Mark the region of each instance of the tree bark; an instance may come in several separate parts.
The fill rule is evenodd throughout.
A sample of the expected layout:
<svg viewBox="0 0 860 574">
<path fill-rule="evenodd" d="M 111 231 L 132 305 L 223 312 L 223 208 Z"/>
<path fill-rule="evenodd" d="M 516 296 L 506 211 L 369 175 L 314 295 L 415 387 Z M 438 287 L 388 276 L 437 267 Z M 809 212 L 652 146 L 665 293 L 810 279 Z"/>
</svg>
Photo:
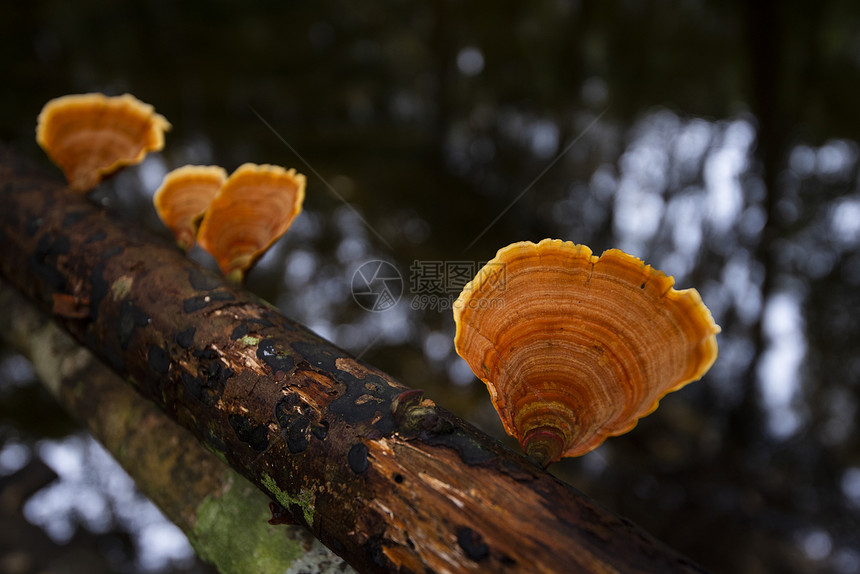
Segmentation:
<svg viewBox="0 0 860 574">
<path fill-rule="evenodd" d="M 277 312 L 272 306 L 193 263 L 172 246 L 113 216 L 33 169 L 7 149 L 0 149 L 0 186 L 4 207 L 0 229 L 0 274 L 49 313 L 77 339 L 228 464 L 287 509 L 293 518 L 360 571 L 377 572 L 616 572 L 691 572 L 700 570 L 630 522 L 611 513 L 423 396 L 348 354 Z"/>
<path fill-rule="evenodd" d="M 38 376 L 55 397 L 113 456 L 134 479 L 138 488 L 184 532 L 200 557 L 216 566 L 221 574 L 282 574 L 289 569 L 322 573 L 351 572 L 351 568 L 299 525 L 273 525 L 267 496 L 211 453 L 186 430 L 180 427 L 149 401 L 144 400 L 128 385 L 15 290 L 0 279 L 0 308 L 7 310 L 0 317 L 0 336 L 30 360 Z"/>
</svg>

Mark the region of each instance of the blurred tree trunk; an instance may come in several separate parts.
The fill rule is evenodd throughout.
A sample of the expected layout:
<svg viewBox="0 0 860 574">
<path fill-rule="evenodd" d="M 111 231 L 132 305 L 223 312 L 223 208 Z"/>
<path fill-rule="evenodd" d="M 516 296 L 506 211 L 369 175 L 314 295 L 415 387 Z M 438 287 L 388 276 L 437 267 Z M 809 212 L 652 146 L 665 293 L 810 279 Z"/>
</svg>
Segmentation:
<svg viewBox="0 0 860 574">
<path fill-rule="evenodd" d="M 288 510 L 294 519 L 360 571 L 535 572 L 590 571 L 690 572 L 698 569 L 627 520 L 619 518 L 413 390 L 371 366 L 364 364 L 282 315 L 266 303 L 194 264 L 176 249 L 113 217 L 30 167 L 6 149 L 0 148 L 0 188 L 6 209 L 0 218 L 0 273 L 132 385 L 232 467 Z M 244 525 L 227 523 L 226 530 L 238 534 Z"/>
<path fill-rule="evenodd" d="M 746 18 L 746 38 L 750 60 L 750 99 L 753 112 L 758 121 L 755 154 L 764 189 L 762 204 L 766 217 L 761 233 L 756 244 L 751 247 L 754 260 L 761 264 L 762 275 L 760 288 L 762 306 L 757 320 L 751 328 L 755 354 L 744 376 L 746 387 L 742 402 L 733 414 L 731 427 L 737 444 L 746 444 L 762 434 L 762 407 L 758 401 L 759 394 L 756 389 L 758 378 L 757 370 L 767 345 L 763 322 L 766 306 L 774 292 L 778 270 L 776 265 L 780 239 L 784 234 L 778 211 L 779 201 L 778 177 L 788 150 L 787 131 L 790 125 L 783 93 L 799 86 L 788 86 L 784 67 L 785 63 L 780 56 L 782 25 L 780 3 L 774 0 L 756 0 L 744 3 Z"/>
</svg>

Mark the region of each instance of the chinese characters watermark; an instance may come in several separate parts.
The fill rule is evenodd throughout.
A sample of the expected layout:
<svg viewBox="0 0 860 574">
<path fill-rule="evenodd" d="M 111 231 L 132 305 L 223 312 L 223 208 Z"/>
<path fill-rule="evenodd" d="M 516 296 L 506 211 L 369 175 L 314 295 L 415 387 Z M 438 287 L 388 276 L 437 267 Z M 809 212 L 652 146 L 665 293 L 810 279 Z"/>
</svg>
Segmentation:
<svg viewBox="0 0 860 574">
<path fill-rule="evenodd" d="M 443 311 L 450 310 L 459 295 L 473 279 L 478 271 L 482 270 L 482 281 L 491 285 L 498 292 L 504 291 L 506 278 L 504 264 L 468 261 L 433 261 L 415 260 L 410 264 L 408 282 L 411 298 L 410 305 L 413 310 L 428 310 Z M 400 300 L 404 286 L 402 276 L 393 264 L 382 261 L 370 261 L 358 268 L 352 277 L 352 291 L 355 302 L 368 311 L 384 311 L 393 307 Z M 479 305 L 483 308 L 504 306 L 501 298 L 492 298 L 478 301 L 471 301 L 469 305 Z"/>
</svg>

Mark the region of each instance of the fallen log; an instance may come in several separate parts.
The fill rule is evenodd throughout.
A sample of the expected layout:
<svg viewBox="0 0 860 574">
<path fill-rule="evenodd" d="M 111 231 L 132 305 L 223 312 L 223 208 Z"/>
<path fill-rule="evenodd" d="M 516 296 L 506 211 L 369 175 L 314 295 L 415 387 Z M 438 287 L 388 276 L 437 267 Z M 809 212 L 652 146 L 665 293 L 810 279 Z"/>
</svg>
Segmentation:
<svg viewBox="0 0 860 574">
<path fill-rule="evenodd" d="M 700 570 L 627 520 L 618 517 L 412 389 L 353 357 L 281 314 L 269 304 L 200 267 L 169 244 L 100 209 L 5 148 L 0 148 L 0 191 L 5 207 L 0 219 L 0 275 L 45 310 L 75 338 L 232 467 L 285 508 L 295 520 L 360 571 L 377 572 L 616 572 L 692 572 Z"/>
</svg>

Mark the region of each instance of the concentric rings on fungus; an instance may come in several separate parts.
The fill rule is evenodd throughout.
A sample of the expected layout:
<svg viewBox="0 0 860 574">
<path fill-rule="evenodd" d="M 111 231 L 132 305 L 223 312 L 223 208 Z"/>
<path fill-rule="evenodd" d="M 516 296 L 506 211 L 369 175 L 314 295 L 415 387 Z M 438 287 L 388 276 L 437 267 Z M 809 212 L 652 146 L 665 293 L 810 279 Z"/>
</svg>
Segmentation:
<svg viewBox="0 0 860 574">
<path fill-rule="evenodd" d="M 580 456 L 599 446 L 607 437 L 631 431 L 639 419 L 655 410 L 662 396 L 704 376 L 717 357 L 716 335 L 720 330 L 695 289 L 674 290 L 674 279 L 616 248 L 594 257 L 589 247 L 547 238 L 539 243 L 520 242 L 501 249 L 464 289 L 453 308 L 457 329 L 454 346 L 478 377 L 484 381 L 507 432 L 518 439 L 524 451 L 543 466 L 567 456 Z"/>
<path fill-rule="evenodd" d="M 279 166 L 265 164 L 261 165 L 246 163 L 241 166 L 228 178 L 212 201 L 201 222 L 197 238 L 200 245 L 215 258 L 223 274 L 233 281 L 241 282 L 248 270 L 289 227 L 301 210 L 305 192 L 306 177 L 293 169 L 287 170 Z"/>
<path fill-rule="evenodd" d="M 153 199 L 154 205 L 160 218 L 173 233 L 180 248 L 187 250 L 194 246 L 200 222 L 213 199 L 227 178 L 226 170 L 218 166 L 207 166 L 187 165 L 173 170 L 166 175 L 161 185 L 155 193 Z"/>
<path fill-rule="evenodd" d="M 84 192 L 91 190 L 103 179 L 124 166 L 140 163 L 148 152 L 162 150 L 164 143 L 164 133 L 171 128 L 171 124 L 150 105 L 142 102 L 130 94 L 113 97 L 98 93 L 63 96 L 49 101 L 38 115 L 36 137 L 37 141 L 54 163 L 62 169 L 71 188 L 77 191 Z"/>
</svg>

